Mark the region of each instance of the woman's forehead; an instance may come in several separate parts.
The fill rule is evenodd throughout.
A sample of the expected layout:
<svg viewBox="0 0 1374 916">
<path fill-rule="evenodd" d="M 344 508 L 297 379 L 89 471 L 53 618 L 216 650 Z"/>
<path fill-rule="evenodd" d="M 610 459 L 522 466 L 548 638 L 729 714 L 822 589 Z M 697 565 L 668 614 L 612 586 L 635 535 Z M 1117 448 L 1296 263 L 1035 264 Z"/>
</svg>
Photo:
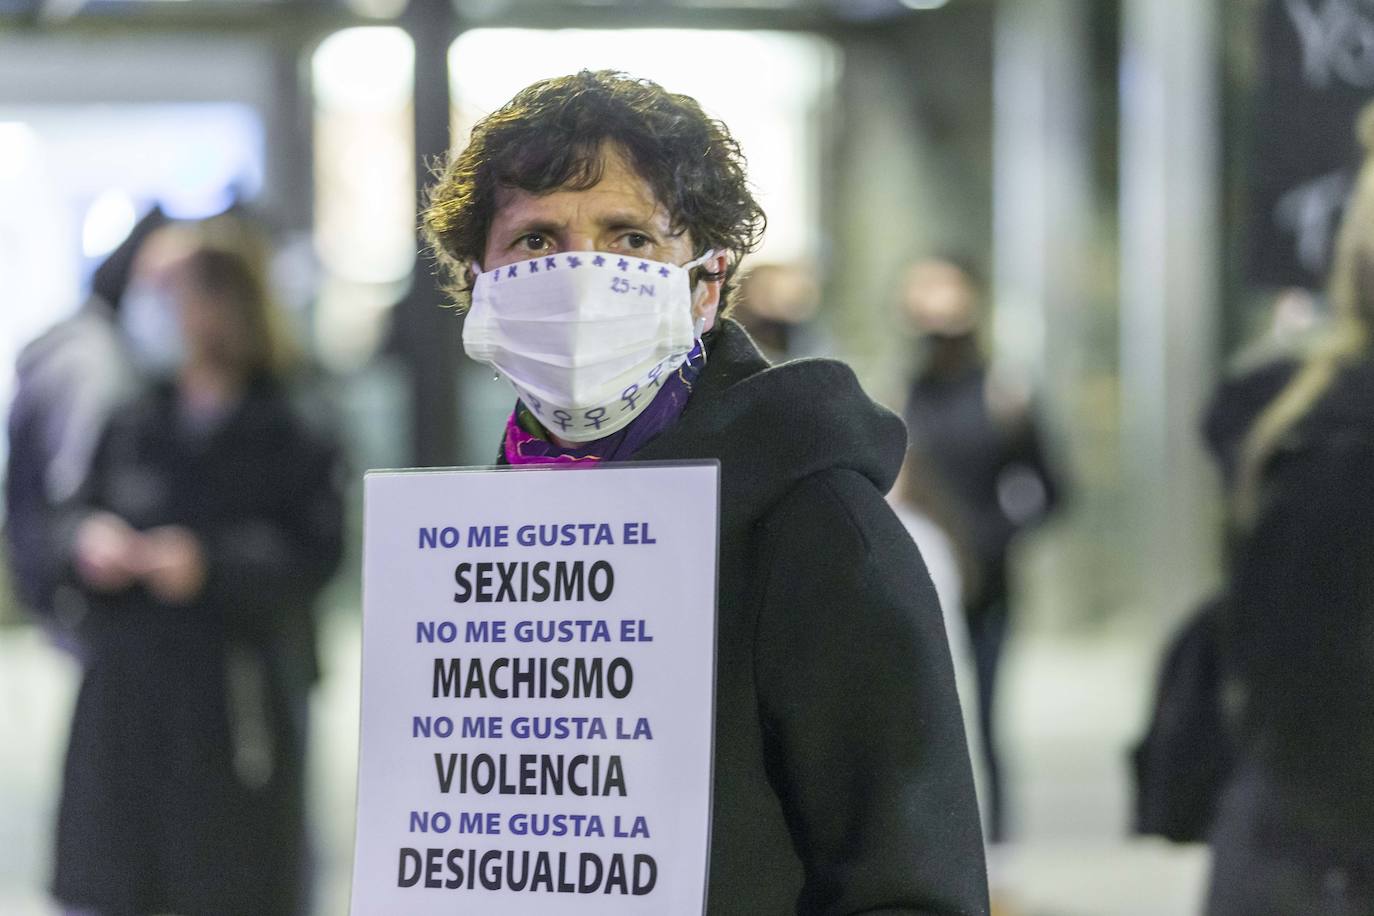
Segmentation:
<svg viewBox="0 0 1374 916">
<path fill-rule="evenodd" d="M 655 220 L 666 225 L 671 219 L 667 209 L 657 197 L 651 185 L 638 171 L 624 152 L 617 146 L 607 143 L 602 145 L 594 173 L 599 175 L 599 180 L 588 188 L 573 188 L 563 187 L 536 193 L 513 187 L 504 186 L 497 189 L 493 219 L 493 226 L 540 215 L 572 217 L 576 216 L 609 218 L 621 215 L 640 221 Z"/>
</svg>

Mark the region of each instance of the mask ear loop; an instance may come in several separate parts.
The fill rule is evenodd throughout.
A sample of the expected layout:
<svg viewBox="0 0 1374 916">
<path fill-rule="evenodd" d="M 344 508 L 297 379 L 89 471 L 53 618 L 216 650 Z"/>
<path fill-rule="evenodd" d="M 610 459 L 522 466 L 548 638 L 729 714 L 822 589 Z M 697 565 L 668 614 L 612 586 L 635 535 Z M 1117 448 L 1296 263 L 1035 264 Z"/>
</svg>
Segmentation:
<svg viewBox="0 0 1374 916">
<path fill-rule="evenodd" d="M 708 249 L 699 257 L 681 266 L 685 270 L 690 270 L 699 266 L 716 255 L 717 253 L 715 249 Z"/>
<path fill-rule="evenodd" d="M 693 339 L 700 348 L 702 365 L 706 364 L 706 349 L 702 338 L 704 333 L 706 320 L 704 316 L 699 316 L 694 319 L 693 330 Z M 700 257 L 683 265 L 684 269 L 689 271 L 701 265 L 716 255 L 716 249 L 708 249 Z"/>
<path fill-rule="evenodd" d="M 701 364 L 705 365 L 707 358 L 705 345 L 702 337 L 704 332 L 705 320 L 704 316 L 695 318 L 693 329 L 693 338 L 695 342 L 694 350 L 699 348 Z"/>
<path fill-rule="evenodd" d="M 471 261 L 468 268 L 473 271 L 473 284 L 484 272 L 484 271 L 479 261 Z M 492 382 L 500 381 L 501 376 L 494 366 L 492 368 L 493 373 L 492 378 Z"/>
</svg>

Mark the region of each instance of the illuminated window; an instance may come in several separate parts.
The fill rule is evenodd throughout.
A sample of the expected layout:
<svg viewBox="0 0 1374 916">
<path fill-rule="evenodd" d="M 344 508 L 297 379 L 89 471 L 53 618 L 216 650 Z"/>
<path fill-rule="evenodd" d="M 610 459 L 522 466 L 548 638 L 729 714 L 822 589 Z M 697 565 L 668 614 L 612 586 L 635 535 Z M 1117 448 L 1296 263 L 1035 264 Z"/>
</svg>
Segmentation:
<svg viewBox="0 0 1374 916">
<path fill-rule="evenodd" d="M 616 69 L 657 82 L 669 90 L 694 96 L 709 114 L 725 122 L 744 149 L 756 195 L 769 218 L 768 232 L 756 261 L 785 261 L 814 258 L 820 252 L 819 224 L 821 121 L 838 74 L 839 54 L 832 44 L 816 36 L 754 31 L 674 30 L 563 30 L 479 29 L 462 34 L 450 47 L 449 64 L 456 144 L 464 143 L 473 124 L 533 81 L 587 69 Z"/>
<path fill-rule="evenodd" d="M 413 126 L 414 47 L 405 31 L 390 26 L 345 29 L 326 38 L 314 53 L 312 64 L 315 111 L 315 246 L 324 270 L 315 317 L 315 335 L 322 359 L 338 368 L 356 364 L 370 356 L 377 344 L 386 311 L 404 294 L 416 257 L 416 210 Z"/>
<path fill-rule="evenodd" d="M 46 166 L 44 143 L 38 133 L 26 122 L 0 120 L 0 277 L 4 277 L 4 307 L 0 309 L 0 415 L 12 397 L 14 358 L 22 345 L 55 320 L 68 314 L 76 305 L 79 264 L 79 239 L 74 246 L 70 222 L 64 218 L 54 175 Z M 0 459 L 6 447 L 0 431 Z"/>
</svg>

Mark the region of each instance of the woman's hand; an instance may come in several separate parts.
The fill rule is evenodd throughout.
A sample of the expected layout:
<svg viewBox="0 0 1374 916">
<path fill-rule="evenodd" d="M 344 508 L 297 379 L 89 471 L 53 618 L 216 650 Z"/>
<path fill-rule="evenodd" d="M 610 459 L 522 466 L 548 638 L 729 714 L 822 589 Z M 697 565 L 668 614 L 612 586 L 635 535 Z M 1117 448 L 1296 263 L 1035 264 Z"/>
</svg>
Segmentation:
<svg viewBox="0 0 1374 916">
<path fill-rule="evenodd" d="M 204 585 L 206 574 L 206 564 L 203 548 L 198 538 L 189 529 L 179 526 L 164 526 L 150 530 L 141 536 L 142 542 L 140 577 L 152 594 L 161 601 L 171 604 L 186 604 L 198 597 Z"/>
<path fill-rule="evenodd" d="M 96 512 L 86 518 L 78 529 L 75 544 L 75 565 L 77 573 L 86 585 L 97 591 L 114 592 L 128 588 L 138 580 L 141 561 L 141 548 L 142 536 L 116 515 L 106 512 Z"/>
</svg>

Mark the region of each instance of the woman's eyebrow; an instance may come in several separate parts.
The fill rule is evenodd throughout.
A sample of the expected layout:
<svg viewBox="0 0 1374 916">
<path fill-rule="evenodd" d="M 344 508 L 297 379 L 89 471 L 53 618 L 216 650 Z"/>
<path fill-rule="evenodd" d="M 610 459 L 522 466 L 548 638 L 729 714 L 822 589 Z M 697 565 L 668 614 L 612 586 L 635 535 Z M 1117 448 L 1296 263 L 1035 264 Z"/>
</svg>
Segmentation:
<svg viewBox="0 0 1374 916">
<path fill-rule="evenodd" d="M 648 230 L 656 232 L 661 231 L 653 219 L 654 213 L 646 215 L 642 212 L 624 211 L 616 211 L 602 216 L 599 221 L 603 227 L 613 230 L 624 229 L 633 229 Z"/>
<path fill-rule="evenodd" d="M 535 217 L 527 220 L 514 222 L 505 230 L 506 237 L 515 240 L 529 234 L 538 234 L 556 236 L 562 231 L 563 225 L 555 221 L 543 218 Z"/>
</svg>

